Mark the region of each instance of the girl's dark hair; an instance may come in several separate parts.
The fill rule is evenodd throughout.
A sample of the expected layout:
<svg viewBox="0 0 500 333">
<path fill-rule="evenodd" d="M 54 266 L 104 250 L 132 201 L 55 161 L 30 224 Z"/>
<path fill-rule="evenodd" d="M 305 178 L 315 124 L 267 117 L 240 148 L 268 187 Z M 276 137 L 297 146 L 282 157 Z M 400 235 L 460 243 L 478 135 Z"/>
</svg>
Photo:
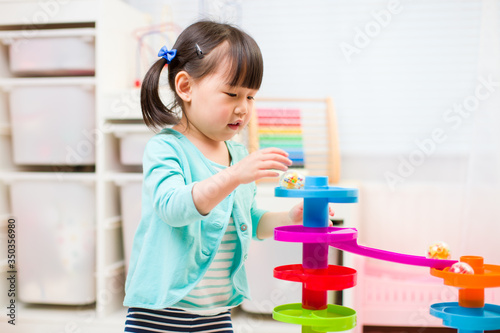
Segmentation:
<svg viewBox="0 0 500 333">
<path fill-rule="evenodd" d="M 262 81 L 263 71 L 263 59 L 259 48 L 254 39 L 244 32 L 234 26 L 210 21 L 199 21 L 186 28 L 179 36 L 172 48 L 177 50 L 177 54 L 168 66 L 168 79 L 169 85 L 175 96 L 175 100 L 167 107 L 160 98 L 159 91 L 160 75 L 167 62 L 164 58 L 160 58 L 147 72 L 143 81 L 141 89 L 141 107 L 144 120 L 148 127 L 154 129 L 176 124 L 179 120 L 176 110 L 183 109 L 183 100 L 176 94 L 175 83 L 176 75 L 181 71 L 186 71 L 194 80 L 199 79 L 214 72 L 220 63 L 229 63 L 227 85 L 259 90 Z"/>
</svg>

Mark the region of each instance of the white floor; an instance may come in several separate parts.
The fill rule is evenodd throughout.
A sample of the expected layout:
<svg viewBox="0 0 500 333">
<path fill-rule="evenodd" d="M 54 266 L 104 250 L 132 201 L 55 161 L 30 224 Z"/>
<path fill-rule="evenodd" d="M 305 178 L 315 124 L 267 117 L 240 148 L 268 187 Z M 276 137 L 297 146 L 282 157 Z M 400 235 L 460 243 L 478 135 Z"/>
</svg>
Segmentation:
<svg viewBox="0 0 500 333">
<path fill-rule="evenodd" d="M 16 314 L 16 325 L 14 326 L 7 323 L 5 317 L 1 318 L 0 327 L 0 332 L 5 333 L 114 333 L 124 332 L 123 330 L 126 314 L 126 309 L 124 309 L 104 318 L 96 318 L 94 309 L 82 307 L 68 309 L 67 307 L 48 307 L 38 306 L 34 307 L 24 306 L 20 306 Z M 233 310 L 233 324 L 235 333 L 297 333 L 301 331 L 300 326 L 278 322 L 272 319 L 270 315 L 249 314 L 237 308 Z"/>
</svg>

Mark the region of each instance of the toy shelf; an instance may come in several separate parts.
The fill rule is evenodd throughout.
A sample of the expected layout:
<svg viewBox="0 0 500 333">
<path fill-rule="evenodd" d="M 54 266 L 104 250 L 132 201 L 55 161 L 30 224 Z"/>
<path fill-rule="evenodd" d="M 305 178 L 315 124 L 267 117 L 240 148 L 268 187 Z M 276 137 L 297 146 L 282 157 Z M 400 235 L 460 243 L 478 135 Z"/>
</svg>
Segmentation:
<svg viewBox="0 0 500 333">
<path fill-rule="evenodd" d="M 41 302 L 17 300 L 18 312 L 16 327 L 21 331 L 33 331 L 43 323 L 47 330 L 60 330 L 72 322 L 80 322 L 75 326 L 87 327 L 96 332 L 104 326 L 103 331 L 112 332 L 117 324 L 104 318 L 116 312 L 122 317 L 125 268 L 122 240 L 122 219 L 120 207 L 120 187 L 116 182 L 120 179 L 135 179 L 140 171 L 134 167 L 120 165 L 115 128 L 107 122 L 113 106 L 122 102 L 113 92 L 132 91 L 134 86 L 137 49 L 134 31 L 150 24 L 150 17 L 119 0 L 74 0 L 67 2 L 42 3 L 34 0 L 0 2 L 0 156 L 0 244 L 3 250 L 7 219 L 23 216 L 23 224 L 36 223 L 32 216 L 27 217 L 30 208 L 21 208 L 23 193 L 29 194 L 30 200 L 37 201 L 31 186 L 41 193 L 37 196 L 40 201 L 58 198 L 59 202 L 53 205 L 48 204 L 47 219 L 55 219 L 63 229 L 54 229 L 59 241 L 71 236 L 82 242 L 64 243 L 68 251 L 59 251 L 60 255 L 72 253 L 93 263 L 90 272 L 80 272 L 93 286 L 86 300 L 79 300 L 73 304 L 44 302 L 36 292 L 28 295 Z M 43 103 L 50 112 L 56 112 L 54 119 L 63 119 L 80 107 L 79 115 L 56 123 L 62 131 L 38 135 L 38 140 L 22 141 L 22 132 L 34 117 L 43 117 L 48 111 L 26 109 L 21 112 L 12 108 L 32 105 L 41 107 Z M 63 158 L 51 160 L 49 145 L 33 150 L 39 154 L 38 159 L 28 160 L 21 153 L 32 146 L 38 145 L 51 135 L 62 144 Z M 87 232 L 72 234 L 70 212 L 64 210 L 64 201 L 77 208 L 91 207 L 81 213 L 89 218 L 82 224 Z M 23 251 L 24 246 L 19 245 L 18 251 L 26 257 L 45 250 L 41 245 L 31 244 L 30 252 Z M 64 262 L 66 270 L 78 277 L 78 269 L 70 265 L 76 258 L 66 257 Z M 86 205 L 71 202 L 73 196 L 80 191 Z M 0 331 L 9 331 L 6 315 L 0 322 Z M 89 125 L 76 130 L 63 130 L 84 121 Z M 0 298 L 0 305 L 5 306 L 10 301 L 3 292 Z M 26 56 L 35 52 L 37 61 L 32 61 Z M 4 250 L 0 255 L 0 263 L 7 255 Z M 58 286 L 61 291 L 65 282 L 62 278 Z M 40 240 L 48 240 L 47 235 L 40 234 Z M 2 265 L 2 277 L 6 271 Z M 71 138 L 75 133 L 82 136 Z M 1 289 L 6 290 L 2 280 Z"/>
</svg>

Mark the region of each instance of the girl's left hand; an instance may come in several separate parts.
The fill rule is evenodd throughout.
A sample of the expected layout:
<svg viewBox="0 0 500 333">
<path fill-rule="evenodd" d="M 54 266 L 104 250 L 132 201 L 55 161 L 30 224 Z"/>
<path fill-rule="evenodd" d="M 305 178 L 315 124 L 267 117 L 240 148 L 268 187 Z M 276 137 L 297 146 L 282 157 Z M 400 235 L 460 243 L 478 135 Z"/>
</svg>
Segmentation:
<svg viewBox="0 0 500 333">
<path fill-rule="evenodd" d="M 289 211 L 288 216 L 290 220 L 290 224 L 295 224 L 293 225 L 302 224 L 303 222 L 303 201 L 300 202 L 300 203 L 296 205 Z M 329 216 L 332 217 L 334 216 L 334 212 L 330 206 L 329 207 Z M 333 226 L 333 222 L 329 219 L 329 226 Z"/>
</svg>

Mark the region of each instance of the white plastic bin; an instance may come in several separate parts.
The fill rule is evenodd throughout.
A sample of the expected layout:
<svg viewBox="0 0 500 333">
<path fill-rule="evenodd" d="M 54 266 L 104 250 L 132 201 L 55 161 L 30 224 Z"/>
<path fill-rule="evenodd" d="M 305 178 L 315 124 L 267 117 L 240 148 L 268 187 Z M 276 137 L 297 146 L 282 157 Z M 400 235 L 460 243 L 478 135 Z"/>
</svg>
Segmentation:
<svg viewBox="0 0 500 333">
<path fill-rule="evenodd" d="M 3 40 L 10 44 L 9 50 L 10 68 L 13 73 L 19 75 L 42 75 L 46 76 L 55 75 L 94 75 L 95 71 L 95 54 L 94 29 L 58 29 L 56 30 L 38 30 L 28 34 L 25 32 L 12 32 L 10 38 L 4 37 Z"/>
<path fill-rule="evenodd" d="M 122 223 L 123 241 L 126 271 L 128 271 L 129 264 L 133 241 L 136 230 L 141 218 L 141 208 L 142 186 L 142 181 L 129 181 L 121 184 L 121 205 Z"/>
<path fill-rule="evenodd" d="M 147 143 L 154 135 L 154 133 L 148 132 L 143 133 L 123 133 L 117 134 L 120 139 L 120 158 L 121 164 L 126 165 L 142 165 L 142 161 L 145 148 Z M 147 127 L 145 130 L 147 131 Z"/>
<path fill-rule="evenodd" d="M 13 159 L 16 164 L 33 165 L 91 165 L 95 163 L 95 142 L 96 138 L 95 131 L 95 98 L 93 88 L 77 84 L 53 84 L 51 85 L 23 85 L 12 87 L 10 94 L 10 111 L 12 127 Z"/>
<path fill-rule="evenodd" d="M 93 181 L 30 180 L 15 180 L 10 187 L 12 210 L 18 228 L 16 236 L 19 300 L 29 303 L 74 305 L 94 303 L 96 299 L 95 280 L 95 193 Z"/>
</svg>

